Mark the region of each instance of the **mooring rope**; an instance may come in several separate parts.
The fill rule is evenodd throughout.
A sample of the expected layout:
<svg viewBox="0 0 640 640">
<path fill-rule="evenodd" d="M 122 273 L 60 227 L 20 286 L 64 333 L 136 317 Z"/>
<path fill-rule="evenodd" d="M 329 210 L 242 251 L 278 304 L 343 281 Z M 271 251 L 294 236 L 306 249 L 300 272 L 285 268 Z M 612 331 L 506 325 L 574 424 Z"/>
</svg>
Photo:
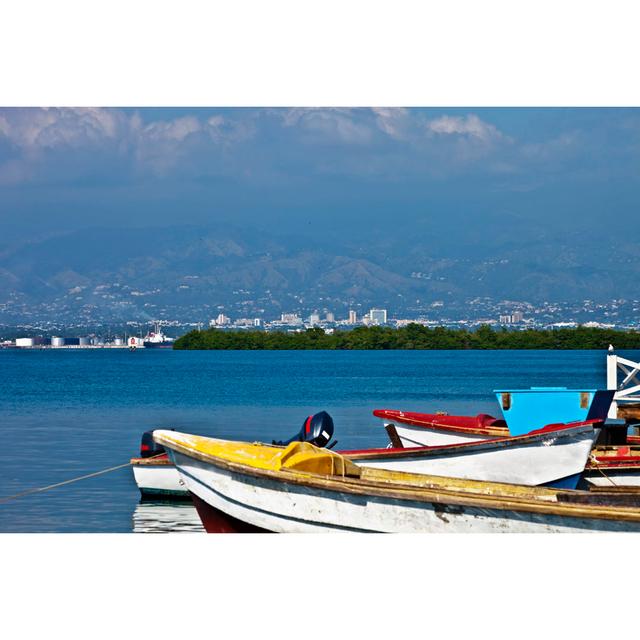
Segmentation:
<svg viewBox="0 0 640 640">
<path fill-rule="evenodd" d="M 34 488 L 23 491 L 13 495 L 0 498 L 0 504 L 31 494 L 45 491 L 85 479 L 105 474 L 131 465 L 129 461 L 127 463 L 108 468 L 103 470 L 84 475 L 43 487 Z"/>
<path fill-rule="evenodd" d="M 593 453 L 591 453 L 589 457 L 592 462 L 597 470 L 601 473 L 604 478 L 610 482 L 614 486 L 618 486 L 600 467 L 597 459 Z"/>
<path fill-rule="evenodd" d="M 108 468 L 95 472 L 77 477 L 64 481 L 43 487 L 35 488 L 23 491 L 16 494 L 0 498 L 0 504 L 31 494 L 41 492 L 85 479 L 105 474 L 131 465 L 131 461 L 123 464 Z M 146 458 L 148 460 L 166 455 L 166 454 L 162 452 Z"/>
</svg>

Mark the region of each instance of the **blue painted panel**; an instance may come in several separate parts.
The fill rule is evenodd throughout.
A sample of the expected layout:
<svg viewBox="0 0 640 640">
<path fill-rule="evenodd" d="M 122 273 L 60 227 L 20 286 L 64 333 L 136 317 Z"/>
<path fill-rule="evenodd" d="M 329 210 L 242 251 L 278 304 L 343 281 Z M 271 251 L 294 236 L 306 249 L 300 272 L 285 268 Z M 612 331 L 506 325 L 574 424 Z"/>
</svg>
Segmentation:
<svg viewBox="0 0 640 640">
<path fill-rule="evenodd" d="M 569 489 L 576 489 L 581 476 L 581 472 L 577 474 L 571 475 L 548 483 L 544 483 L 542 486 L 554 488 Z"/>
<path fill-rule="evenodd" d="M 535 387 L 530 389 L 512 390 L 494 390 L 511 436 L 522 435 L 541 428 L 549 424 L 579 421 L 589 419 L 605 419 L 614 391 L 590 389 L 569 389 L 561 387 Z M 581 394 L 586 394 L 584 403 Z"/>
</svg>

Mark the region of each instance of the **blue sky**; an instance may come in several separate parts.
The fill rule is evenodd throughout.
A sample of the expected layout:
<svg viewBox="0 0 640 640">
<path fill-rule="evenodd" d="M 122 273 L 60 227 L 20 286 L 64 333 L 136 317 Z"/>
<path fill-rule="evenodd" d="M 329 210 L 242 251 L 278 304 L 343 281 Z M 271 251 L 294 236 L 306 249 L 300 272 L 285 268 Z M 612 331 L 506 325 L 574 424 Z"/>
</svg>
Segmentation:
<svg viewBox="0 0 640 640">
<path fill-rule="evenodd" d="M 470 221 L 493 230 L 513 219 L 565 229 L 580 225 L 597 229 L 600 224 L 635 222 L 640 193 L 640 109 L 528 108 L 479 109 L 470 107 L 445 109 L 360 108 L 354 109 L 228 109 L 145 108 L 103 109 L 0 109 L 0 216 L 5 243 L 55 230 L 70 230 L 90 226 L 142 226 L 231 222 L 244 226 L 301 230 L 339 224 L 349 228 L 372 223 L 391 228 L 399 221 L 409 227 L 427 220 Z"/>
</svg>

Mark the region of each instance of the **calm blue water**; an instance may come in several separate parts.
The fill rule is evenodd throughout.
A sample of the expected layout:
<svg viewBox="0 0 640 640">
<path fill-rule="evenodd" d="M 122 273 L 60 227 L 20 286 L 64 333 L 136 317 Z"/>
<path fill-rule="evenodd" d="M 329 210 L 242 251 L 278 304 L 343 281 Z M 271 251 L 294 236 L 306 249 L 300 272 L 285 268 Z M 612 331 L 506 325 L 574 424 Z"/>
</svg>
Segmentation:
<svg viewBox="0 0 640 640">
<path fill-rule="evenodd" d="M 138 452 L 140 435 L 150 428 L 172 428 L 225 438 L 268 441 L 296 434 L 307 414 L 326 409 L 334 419 L 339 449 L 387 445 L 386 434 L 371 413 L 374 407 L 457 413 L 500 412 L 492 394 L 494 388 L 539 386 L 606 387 L 605 351 L 396 351 L 184 352 L 165 350 L 14 351 L 0 349 L 0 463 L 1 467 L 0 498 L 33 487 L 48 485 L 125 462 Z M 143 520 L 150 531 L 154 507 L 142 509 L 130 468 L 0 504 L 0 532 L 129 532 L 140 528 L 134 524 Z M 189 521 L 189 509 L 169 513 L 162 504 L 156 511 L 165 531 L 172 519 Z M 640 359 L 640 352 L 627 352 L 628 358 Z"/>
</svg>

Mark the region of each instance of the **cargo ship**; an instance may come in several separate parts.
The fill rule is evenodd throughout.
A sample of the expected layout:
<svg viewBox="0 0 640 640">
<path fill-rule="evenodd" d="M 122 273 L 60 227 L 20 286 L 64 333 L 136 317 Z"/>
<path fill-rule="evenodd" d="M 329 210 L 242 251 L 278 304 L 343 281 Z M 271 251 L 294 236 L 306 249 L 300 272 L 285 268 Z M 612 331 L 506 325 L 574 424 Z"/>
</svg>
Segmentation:
<svg viewBox="0 0 640 640">
<path fill-rule="evenodd" d="M 174 338 L 167 337 L 160 329 L 159 323 L 155 323 L 154 327 L 154 331 L 150 331 L 143 339 L 143 344 L 145 348 L 172 348 L 174 340 Z"/>
</svg>

